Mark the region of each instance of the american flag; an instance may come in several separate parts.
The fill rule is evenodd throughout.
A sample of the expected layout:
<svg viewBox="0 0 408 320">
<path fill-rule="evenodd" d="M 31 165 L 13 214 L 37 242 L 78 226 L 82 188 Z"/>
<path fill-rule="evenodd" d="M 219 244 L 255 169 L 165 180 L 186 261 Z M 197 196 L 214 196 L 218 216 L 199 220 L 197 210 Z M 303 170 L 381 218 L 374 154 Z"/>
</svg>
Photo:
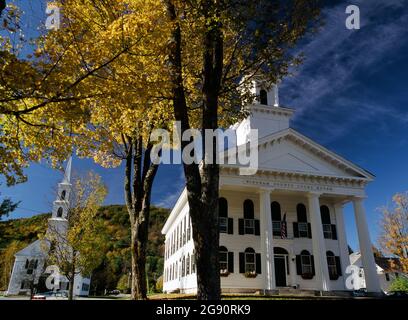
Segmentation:
<svg viewBox="0 0 408 320">
<path fill-rule="evenodd" d="M 285 239 L 287 238 L 287 234 L 286 219 L 286 213 L 285 211 L 283 218 L 281 222 L 281 239 Z"/>
</svg>

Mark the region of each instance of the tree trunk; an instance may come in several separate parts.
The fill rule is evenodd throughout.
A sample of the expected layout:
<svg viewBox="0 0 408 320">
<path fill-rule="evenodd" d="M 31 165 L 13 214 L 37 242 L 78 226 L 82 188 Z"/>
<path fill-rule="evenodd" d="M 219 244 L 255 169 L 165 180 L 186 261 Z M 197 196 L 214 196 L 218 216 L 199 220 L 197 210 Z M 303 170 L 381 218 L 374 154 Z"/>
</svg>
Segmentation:
<svg viewBox="0 0 408 320">
<path fill-rule="evenodd" d="M 217 205 L 219 192 L 219 165 L 214 162 L 216 153 L 216 142 L 213 141 L 212 153 L 204 149 L 205 159 L 200 170 L 197 164 L 184 164 L 190 216 L 192 221 L 193 235 L 196 253 L 197 275 L 197 300 L 219 300 L 221 296 L 219 268 L 219 234 Z M 203 83 L 202 96 L 203 104 L 202 129 L 210 129 L 214 130 L 218 128 L 218 103 L 223 67 L 223 41 L 220 22 L 212 16 L 210 12 L 216 12 L 216 5 L 213 0 L 209 0 L 202 4 L 204 18 L 212 23 L 203 36 Z M 185 90 L 183 82 L 182 45 L 182 35 L 174 4 L 171 0 L 165 0 L 168 18 L 174 23 L 169 50 L 169 57 L 173 86 L 173 104 L 175 119 L 181 122 L 181 130 L 190 129 L 187 104 L 185 96 Z M 184 149 L 190 142 L 182 140 L 180 148 Z"/>
<path fill-rule="evenodd" d="M 132 269 L 132 278 L 131 295 L 132 299 L 137 300 L 147 300 L 146 268 L 146 252 L 148 233 L 148 223 L 149 217 L 148 208 L 144 208 L 141 213 L 138 214 L 139 218 L 132 226 L 131 235 Z"/>
<path fill-rule="evenodd" d="M 68 300 L 73 300 L 74 298 L 74 289 L 75 281 L 76 263 L 76 252 L 74 251 L 72 255 L 72 260 L 70 273 L 68 277 L 69 285 Z"/>
<path fill-rule="evenodd" d="M 126 203 L 130 219 L 131 229 L 131 268 L 132 272 L 131 291 L 131 298 L 134 300 L 147 300 L 146 268 L 146 252 L 148 237 L 148 232 L 150 209 L 151 191 L 154 179 L 159 165 L 152 164 L 150 157 L 151 146 L 149 142 L 147 147 L 143 152 L 141 136 L 134 139 L 130 137 L 124 137 L 124 141 L 127 141 L 127 153 L 125 165 L 125 175 L 124 186 Z M 133 166 L 133 174 L 132 171 L 132 164 Z"/>
</svg>

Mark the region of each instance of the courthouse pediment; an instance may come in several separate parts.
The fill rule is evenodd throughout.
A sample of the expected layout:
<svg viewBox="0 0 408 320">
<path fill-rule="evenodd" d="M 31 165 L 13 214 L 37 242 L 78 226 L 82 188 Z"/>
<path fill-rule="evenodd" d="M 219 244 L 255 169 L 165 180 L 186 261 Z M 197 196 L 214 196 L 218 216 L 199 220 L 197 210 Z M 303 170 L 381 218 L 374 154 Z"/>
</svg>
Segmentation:
<svg viewBox="0 0 408 320">
<path fill-rule="evenodd" d="M 347 178 L 354 178 L 371 180 L 375 177 L 371 173 L 347 160 L 313 141 L 292 129 L 288 128 L 265 137 L 259 140 L 258 149 L 258 170 L 291 173 L 303 174 L 314 176 L 325 176 Z M 236 167 L 227 165 L 224 167 Z"/>
<path fill-rule="evenodd" d="M 285 171 L 310 174 L 346 177 L 366 178 L 371 180 L 374 176 L 370 173 L 313 141 L 292 129 L 287 129 L 260 140 L 259 147 L 259 169 L 270 169 L 276 171 Z"/>
</svg>

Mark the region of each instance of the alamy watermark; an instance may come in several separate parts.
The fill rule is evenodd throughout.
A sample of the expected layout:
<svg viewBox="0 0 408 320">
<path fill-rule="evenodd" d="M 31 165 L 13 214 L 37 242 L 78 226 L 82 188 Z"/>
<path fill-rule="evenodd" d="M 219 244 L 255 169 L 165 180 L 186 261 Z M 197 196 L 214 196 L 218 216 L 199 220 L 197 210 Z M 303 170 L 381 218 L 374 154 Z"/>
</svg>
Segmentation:
<svg viewBox="0 0 408 320">
<path fill-rule="evenodd" d="M 249 129 L 246 135 L 246 140 L 238 145 L 236 130 L 232 129 L 223 130 L 219 129 L 214 130 L 210 129 L 201 130 L 195 129 L 189 129 L 181 132 L 181 122 L 174 122 L 172 133 L 164 129 L 157 129 L 153 130 L 150 136 L 150 140 L 154 145 L 150 153 L 151 161 L 155 164 L 190 164 L 194 163 L 199 164 L 203 161 L 207 164 L 220 164 L 239 165 L 239 175 L 255 175 L 258 169 L 258 129 Z"/>
<path fill-rule="evenodd" d="M 50 274 L 47 278 L 45 282 L 46 288 L 50 290 L 51 291 L 56 291 L 60 289 L 60 285 L 62 277 L 58 266 L 54 265 L 48 265 L 45 271 L 46 274 Z"/>
<path fill-rule="evenodd" d="M 346 18 L 345 24 L 347 29 L 351 30 L 356 29 L 356 30 L 360 29 L 360 10 L 358 6 L 356 5 L 350 5 L 346 7 L 346 9 L 345 13 L 350 15 Z"/>
<path fill-rule="evenodd" d="M 51 30 L 56 30 L 60 28 L 61 16 L 60 8 L 55 4 L 51 3 L 47 3 L 46 11 L 47 17 L 45 23 L 45 25 L 46 29 Z"/>
</svg>

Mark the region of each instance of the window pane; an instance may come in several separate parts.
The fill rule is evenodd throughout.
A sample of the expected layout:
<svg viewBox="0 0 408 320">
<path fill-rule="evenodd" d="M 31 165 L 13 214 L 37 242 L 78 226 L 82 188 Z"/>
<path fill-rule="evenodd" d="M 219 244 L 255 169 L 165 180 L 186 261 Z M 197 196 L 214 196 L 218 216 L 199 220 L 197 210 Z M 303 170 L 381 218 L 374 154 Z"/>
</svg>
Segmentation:
<svg viewBox="0 0 408 320">
<path fill-rule="evenodd" d="M 226 252 L 220 252 L 220 256 L 219 260 L 220 258 L 220 263 L 223 262 L 227 262 L 228 258 L 228 253 Z"/>
<path fill-rule="evenodd" d="M 255 261 L 255 254 L 251 253 L 246 253 L 246 262 L 249 263 L 254 263 Z"/>
</svg>

